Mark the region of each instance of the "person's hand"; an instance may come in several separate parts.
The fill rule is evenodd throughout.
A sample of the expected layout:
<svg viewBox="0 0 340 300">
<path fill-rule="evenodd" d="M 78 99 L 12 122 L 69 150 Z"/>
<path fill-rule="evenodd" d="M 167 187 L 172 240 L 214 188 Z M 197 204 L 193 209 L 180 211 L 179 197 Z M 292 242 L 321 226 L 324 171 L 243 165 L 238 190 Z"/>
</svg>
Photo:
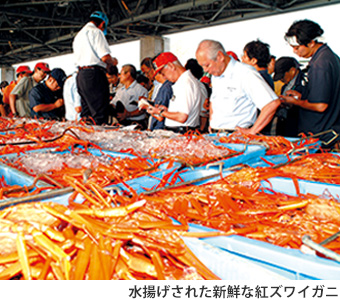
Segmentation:
<svg viewBox="0 0 340 300">
<path fill-rule="evenodd" d="M 235 130 L 236 128 L 236 132 L 237 131 L 243 134 L 255 134 L 252 130 L 252 128 L 243 128 L 236 126 Z"/>
<path fill-rule="evenodd" d="M 287 90 L 286 96 L 281 95 L 279 98 L 282 103 L 287 104 L 297 105 L 297 102 L 301 100 L 301 93 L 298 92 L 294 90 L 289 90 L 288 92 Z"/>
<path fill-rule="evenodd" d="M 161 110 L 159 107 L 155 107 L 150 105 L 147 109 L 147 112 L 152 115 L 159 114 Z"/>
<path fill-rule="evenodd" d="M 122 121 L 126 119 L 127 115 L 127 111 L 125 109 L 124 112 L 120 113 L 117 113 L 117 117 L 118 121 Z"/>
<path fill-rule="evenodd" d="M 64 100 L 62 99 L 58 99 L 58 101 L 57 99 L 55 103 L 54 103 L 56 108 L 58 108 L 64 105 Z"/>
<path fill-rule="evenodd" d="M 140 110 L 143 109 L 148 109 L 148 107 L 152 106 L 147 100 L 147 98 L 141 96 L 139 99 L 138 103 L 138 107 Z"/>
</svg>

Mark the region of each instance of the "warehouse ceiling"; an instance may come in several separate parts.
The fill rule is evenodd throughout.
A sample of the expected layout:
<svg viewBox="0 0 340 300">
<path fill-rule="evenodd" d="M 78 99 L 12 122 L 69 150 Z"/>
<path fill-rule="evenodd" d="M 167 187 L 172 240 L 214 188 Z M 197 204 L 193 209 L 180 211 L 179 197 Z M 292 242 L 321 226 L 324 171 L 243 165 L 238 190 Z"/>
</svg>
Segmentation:
<svg viewBox="0 0 340 300">
<path fill-rule="evenodd" d="M 316 1 L 294 0 L 289 1 L 253 0 L 194 0 L 190 1 L 180 0 L 172 1 L 136 0 L 7 0 L 2 0 L 0 6 L 0 66 L 8 66 L 22 62 L 66 54 L 72 52 L 72 41 L 75 35 L 87 21 L 92 11 L 99 10 L 105 12 L 110 19 L 107 38 L 110 45 L 135 40 L 147 36 L 158 36 L 188 30 L 233 22 L 299 10 L 338 3 L 339 1 Z"/>
</svg>

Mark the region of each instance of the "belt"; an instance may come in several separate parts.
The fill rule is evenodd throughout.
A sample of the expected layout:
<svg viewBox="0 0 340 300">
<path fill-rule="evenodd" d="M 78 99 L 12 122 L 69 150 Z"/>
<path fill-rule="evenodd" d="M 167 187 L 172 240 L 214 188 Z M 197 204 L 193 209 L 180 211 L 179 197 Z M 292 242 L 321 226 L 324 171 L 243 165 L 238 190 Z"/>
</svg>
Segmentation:
<svg viewBox="0 0 340 300">
<path fill-rule="evenodd" d="M 175 127 L 171 127 L 165 126 L 165 130 L 169 130 L 175 132 L 175 133 L 179 133 L 183 134 L 191 130 L 193 130 L 193 131 L 197 129 L 197 127 L 183 126 Z"/>
<path fill-rule="evenodd" d="M 106 72 L 106 69 L 104 67 L 93 65 L 95 66 L 86 66 L 78 67 L 78 70 L 91 69 L 96 69 L 101 70 L 105 72 Z"/>
<path fill-rule="evenodd" d="M 214 129 L 212 128 L 210 129 L 212 133 L 230 133 L 235 132 L 235 129 Z"/>
</svg>

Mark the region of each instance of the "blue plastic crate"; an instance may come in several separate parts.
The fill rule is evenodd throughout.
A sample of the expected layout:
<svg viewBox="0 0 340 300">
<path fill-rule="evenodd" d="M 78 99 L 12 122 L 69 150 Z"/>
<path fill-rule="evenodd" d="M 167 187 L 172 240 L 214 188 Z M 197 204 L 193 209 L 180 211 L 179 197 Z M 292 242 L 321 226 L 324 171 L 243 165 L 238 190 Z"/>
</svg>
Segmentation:
<svg viewBox="0 0 340 300">
<path fill-rule="evenodd" d="M 190 249 L 202 263 L 223 280 L 257 280 L 261 277 L 261 280 L 281 280 L 292 279 L 292 274 L 282 272 L 279 274 L 276 270 L 272 270 L 267 266 L 245 257 L 224 250 L 218 247 L 215 247 L 203 241 L 196 238 L 190 238 L 184 237 L 183 240 Z"/>
<path fill-rule="evenodd" d="M 206 179 L 198 183 L 201 184 L 214 180 L 220 176 L 221 167 L 223 168 L 222 171 L 224 177 L 228 172 L 223 170 L 230 168 L 232 168 L 237 165 L 247 163 L 252 163 L 258 160 L 261 155 L 264 155 L 265 151 L 264 147 L 256 145 L 250 145 L 244 148 L 244 145 L 234 144 L 224 144 L 222 145 L 236 151 L 244 151 L 244 153 L 239 155 L 234 156 L 227 159 L 217 161 L 216 164 L 209 164 L 205 166 L 193 168 L 186 167 L 179 172 L 173 173 L 173 175 L 168 178 L 168 182 L 172 181 L 175 176 L 180 176 L 172 183 L 178 183 L 182 181 L 188 181 L 201 178 L 203 177 L 216 175 L 215 178 Z M 127 181 L 126 184 L 133 188 L 137 193 L 141 193 L 147 190 L 156 188 L 162 181 L 165 175 L 169 173 L 168 171 L 160 171 L 158 172 L 152 173 L 152 176 L 145 176 Z M 122 183 L 117 185 L 120 189 L 126 190 L 126 187 Z"/>
<path fill-rule="evenodd" d="M 6 165 L 0 162 L 0 177 L 4 178 L 6 183 L 11 186 L 15 185 L 24 186 L 29 186 L 33 184 L 34 178 L 34 177 L 27 175 L 27 174 L 16 169 Z M 50 187 L 50 185 L 42 181 L 38 181 L 37 184 L 38 187 Z"/>
<path fill-rule="evenodd" d="M 247 259 L 250 261 L 260 265 L 276 273 L 289 279 L 315 279 L 332 280 L 340 278 L 340 263 L 327 259 L 303 253 L 296 249 L 290 249 L 284 248 L 260 241 L 255 240 L 240 236 L 233 235 L 231 236 L 224 236 L 204 238 L 202 240 L 206 243 L 224 250 L 231 253 Z M 213 229 L 194 224 L 190 224 L 190 231 L 216 231 Z"/>
</svg>

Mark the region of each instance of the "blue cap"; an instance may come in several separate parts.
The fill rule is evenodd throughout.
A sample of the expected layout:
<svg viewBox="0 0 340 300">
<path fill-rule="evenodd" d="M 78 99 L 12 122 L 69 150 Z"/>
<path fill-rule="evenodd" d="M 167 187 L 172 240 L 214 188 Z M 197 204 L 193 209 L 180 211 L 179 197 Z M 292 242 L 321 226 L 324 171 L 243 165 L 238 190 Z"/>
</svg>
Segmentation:
<svg viewBox="0 0 340 300">
<path fill-rule="evenodd" d="M 105 36 L 107 34 L 107 30 L 108 22 L 109 21 L 108 18 L 105 13 L 104 13 L 100 11 L 96 11 L 92 13 L 90 17 L 90 18 L 94 17 L 92 18 L 97 18 L 103 20 L 105 23 L 105 27 L 103 32 Z"/>
<path fill-rule="evenodd" d="M 50 76 L 54 78 L 57 82 L 59 87 L 62 88 L 63 88 L 64 83 L 66 79 L 66 75 L 64 71 L 63 70 L 59 68 L 56 68 L 51 71 Z"/>
</svg>

